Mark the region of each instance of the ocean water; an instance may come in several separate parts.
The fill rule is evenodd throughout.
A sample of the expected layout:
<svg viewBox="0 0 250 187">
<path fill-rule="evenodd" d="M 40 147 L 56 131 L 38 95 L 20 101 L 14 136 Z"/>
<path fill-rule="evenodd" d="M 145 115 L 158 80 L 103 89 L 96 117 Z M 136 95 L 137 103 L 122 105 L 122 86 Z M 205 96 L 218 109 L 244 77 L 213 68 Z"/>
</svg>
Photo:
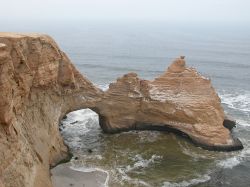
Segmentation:
<svg viewBox="0 0 250 187">
<path fill-rule="evenodd" d="M 107 179 L 104 185 L 113 187 L 126 186 L 182 187 L 186 186 L 209 187 L 217 186 L 234 187 L 250 187 L 250 28 L 227 26 L 216 25 L 212 26 L 204 25 L 178 25 L 162 23 L 61 23 L 50 25 L 32 25 L 6 26 L 5 31 L 36 31 L 50 34 L 67 54 L 79 70 L 95 84 L 104 90 L 108 88 L 108 84 L 124 74 L 132 71 L 137 73 L 141 78 L 152 79 L 164 72 L 173 59 L 181 55 L 185 55 L 188 66 L 194 67 L 203 75 L 211 78 L 212 82 L 220 97 L 226 113 L 237 120 L 237 126 L 232 132 L 243 142 L 244 150 L 233 152 L 217 152 L 204 150 L 195 146 L 183 138 L 167 132 L 143 131 L 134 131 L 112 135 L 104 134 L 100 128 L 97 114 L 88 109 L 76 111 L 68 114 L 68 118 L 62 121 L 62 134 L 74 156 L 71 161 L 72 168 L 86 172 L 96 169 L 107 173 Z"/>
</svg>

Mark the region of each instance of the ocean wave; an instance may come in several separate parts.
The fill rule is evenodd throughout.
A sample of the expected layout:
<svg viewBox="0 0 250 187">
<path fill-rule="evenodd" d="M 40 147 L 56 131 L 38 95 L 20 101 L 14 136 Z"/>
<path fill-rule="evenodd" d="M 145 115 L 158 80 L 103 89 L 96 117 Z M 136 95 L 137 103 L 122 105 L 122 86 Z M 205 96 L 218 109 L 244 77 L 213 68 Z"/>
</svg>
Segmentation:
<svg viewBox="0 0 250 187">
<path fill-rule="evenodd" d="M 81 109 L 83 110 L 78 110 L 67 114 L 67 118 L 61 121 L 61 127 L 60 127 L 62 135 L 63 136 L 66 143 L 69 147 L 74 149 L 78 149 L 82 147 L 82 140 L 80 136 L 85 134 L 94 129 L 94 130 L 98 130 L 100 128 L 99 125 L 99 121 L 98 116 L 96 113 L 89 109 Z"/>
<path fill-rule="evenodd" d="M 97 86 L 97 87 L 104 91 L 107 91 L 109 88 L 109 84 L 99 84 L 95 86 Z"/>
<path fill-rule="evenodd" d="M 120 175 L 119 177 L 115 177 L 119 179 L 116 179 L 123 182 L 125 181 L 131 184 L 138 186 L 152 186 L 146 182 L 145 181 L 134 178 L 132 178 L 127 174 L 130 172 L 135 172 L 136 170 L 149 167 L 149 166 L 157 161 L 159 161 L 162 157 L 163 156 L 156 155 L 152 155 L 151 158 L 147 159 L 145 159 L 139 154 L 138 154 L 131 158 L 131 160 L 135 162 L 134 163 L 133 165 L 129 165 L 125 167 L 119 167 L 116 169 Z"/>
<path fill-rule="evenodd" d="M 225 168 L 227 168 L 231 169 L 236 166 L 240 164 L 241 161 L 240 161 L 239 157 L 235 156 L 221 161 L 218 163 L 218 166 Z"/>
<path fill-rule="evenodd" d="M 151 164 L 155 163 L 156 161 L 161 159 L 162 157 L 163 156 L 153 155 L 152 155 L 150 159 L 143 159 L 143 157 L 139 154 L 135 155 L 131 160 L 133 160 L 135 162 L 133 166 L 128 165 L 126 168 L 126 172 L 127 172 L 137 169 L 141 168 L 145 168 L 149 166 Z"/>
<path fill-rule="evenodd" d="M 217 166 L 222 167 L 220 168 L 231 169 L 237 166 L 247 159 L 249 159 L 250 157 L 250 149 L 249 147 L 245 147 L 238 155 L 231 157 L 227 158 L 223 160 L 218 161 Z"/>
<path fill-rule="evenodd" d="M 244 118 L 244 115 L 249 116 L 250 114 L 250 92 L 246 91 L 241 91 L 243 92 L 232 93 L 228 93 L 224 92 L 220 94 L 221 102 L 225 104 L 227 107 L 242 113 L 240 115 L 236 115 L 235 117 L 237 124 L 240 127 L 236 130 L 244 129 L 244 131 L 249 130 L 250 124 L 248 120 L 241 119 Z M 240 138 L 240 139 L 244 146 L 244 149 L 238 152 L 232 154 L 234 155 L 230 157 L 223 160 L 221 160 L 216 164 L 220 167 L 228 169 L 231 169 L 240 164 L 247 158 L 250 157 L 250 140 L 246 138 Z"/>
<path fill-rule="evenodd" d="M 244 112 L 250 112 L 250 92 L 246 92 L 242 91 L 242 93 L 228 93 L 222 92 L 224 93 L 219 94 L 222 103 L 227 105 L 228 107 L 232 109 L 237 110 Z"/>
<path fill-rule="evenodd" d="M 178 145 L 180 146 L 182 153 L 188 156 L 191 156 L 194 160 L 205 159 L 210 159 L 214 158 L 213 154 L 209 154 L 211 153 L 205 150 L 202 150 L 202 154 L 198 152 L 193 149 L 193 150 L 189 148 L 188 144 L 186 142 L 180 143 L 178 140 Z"/>
<path fill-rule="evenodd" d="M 92 119 L 98 118 L 98 114 L 97 114 L 91 110 L 89 109 L 80 109 L 82 110 L 78 110 L 68 113 L 67 116 L 67 118 L 61 122 L 64 123 L 72 123 L 76 121 L 79 122 L 84 122 L 91 118 Z"/>
<path fill-rule="evenodd" d="M 117 179 L 115 180 L 119 181 L 119 183 L 123 186 L 125 185 L 124 182 L 125 181 L 136 186 L 142 186 L 142 185 L 147 187 L 151 187 L 151 185 L 142 180 L 136 178 L 132 178 L 128 176 L 124 169 L 121 168 L 117 168 L 117 170 L 121 176 L 121 179 L 120 177 L 116 177 Z"/>
<path fill-rule="evenodd" d="M 105 173 L 107 176 L 105 180 L 104 184 L 100 184 L 100 187 L 108 187 L 108 183 L 109 183 L 110 176 L 109 172 L 100 168 L 82 167 L 72 166 L 69 168 L 76 171 L 87 172 L 87 173 L 97 171 Z"/>
<path fill-rule="evenodd" d="M 206 175 L 200 176 L 197 178 L 186 181 L 187 180 L 180 182 L 177 183 L 173 182 L 164 182 L 162 187 L 186 187 L 190 186 L 195 185 L 209 181 L 211 178 L 207 173 Z"/>
<path fill-rule="evenodd" d="M 238 128 L 234 130 L 236 131 L 241 131 L 239 130 L 249 131 L 250 123 L 247 119 L 249 117 L 250 113 L 250 92 L 248 91 L 244 91 L 232 93 L 228 93 L 224 91 L 220 94 L 221 102 L 224 104 L 229 108 L 241 113 L 237 114 L 234 117 L 236 120 Z M 246 138 L 242 137 L 240 137 L 240 139 L 244 146 L 244 149 L 235 153 L 231 153 L 233 155 L 225 159 L 221 160 L 217 162 L 217 166 L 227 169 L 231 169 L 242 163 L 244 160 L 250 157 L 250 140 Z"/>
<path fill-rule="evenodd" d="M 250 127 L 250 122 L 246 121 L 242 119 L 236 119 L 237 125 L 244 127 Z"/>
<path fill-rule="evenodd" d="M 241 139 L 242 142 L 244 146 L 244 149 L 235 153 L 231 153 L 234 155 L 232 156 L 222 160 L 220 160 L 217 162 L 217 166 L 227 169 L 231 169 L 245 161 L 250 159 L 250 140 L 248 139 Z"/>
</svg>

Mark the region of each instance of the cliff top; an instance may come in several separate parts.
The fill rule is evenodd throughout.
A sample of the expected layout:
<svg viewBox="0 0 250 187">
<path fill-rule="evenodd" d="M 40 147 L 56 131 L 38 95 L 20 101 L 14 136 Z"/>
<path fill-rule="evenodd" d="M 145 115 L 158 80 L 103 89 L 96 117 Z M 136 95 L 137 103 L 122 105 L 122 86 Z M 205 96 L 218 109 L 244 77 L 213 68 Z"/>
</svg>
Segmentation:
<svg viewBox="0 0 250 187">
<path fill-rule="evenodd" d="M 44 36 L 48 36 L 49 35 L 38 33 L 22 33 L 6 32 L 0 32 L 0 37 L 9 38 L 18 38 L 29 37 L 33 37 L 35 38 Z"/>
</svg>

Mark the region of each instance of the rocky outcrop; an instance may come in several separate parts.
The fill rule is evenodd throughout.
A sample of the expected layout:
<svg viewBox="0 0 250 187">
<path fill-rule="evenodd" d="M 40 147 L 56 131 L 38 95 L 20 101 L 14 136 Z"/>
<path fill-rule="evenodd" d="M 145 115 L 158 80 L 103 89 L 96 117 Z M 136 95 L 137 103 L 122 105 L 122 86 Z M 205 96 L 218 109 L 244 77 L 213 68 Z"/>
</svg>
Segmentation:
<svg viewBox="0 0 250 187">
<path fill-rule="evenodd" d="M 231 129 L 233 121 L 224 121 L 225 116 L 218 97 L 209 80 L 203 77 L 192 68 L 187 68 L 183 57 L 175 61 L 164 74 L 152 81 L 141 80 L 135 73 L 130 73 L 118 79 L 116 83 L 110 84 L 110 88 L 105 93 L 97 88 L 77 71 L 68 58 L 59 48 L 55 42 L 49 36 L 37 34 L 26 34 L 0 33 L 0 187 L 51 187 L 49 168 L 68 156 L 67 148 L 64 144 L 59 132 L 58 125 L 63 116 L 70 111 L 85 108 L 90 108 L 99 114 L 101 126 L 105 132 L 117 132 L 134 129 L 172 130 L 186 134 L 196 143 L 204 147 L 222 150 L 234 150 L 242 148 L 242 144 L 232 137 L 228 129 L 223 126 L 223 122 Z"/>
<path fill-rule="evenodd" d="M 59 120 L 69 111 L 75 110 L 81 108 L 93 107 L 102 95 L 102 91 L 96 88 L 85 78 L 77 71 L 65 54 L 61 51 L 57 45 L 49 36 L 33 34 L 26 35 L 20 34 L 0 33 L 0 182 L 0 186 L 11 187 L 47 187 L 51 186 L 49 171 L 49 167 L 55 164 L 67 156 L 67 148 L 64 144 L 58 129 Z"/>
<path fill-rule="evenodd" d="M 228 129 L 223 126 L 223 124 L 229 124 L 228 118 L 224 123 L 225 115 L 219 98 L 211 84 L 211 81 L 198 73 L 195 69 L 186 67 L 184 57 L 175 60 L 170 66 L 164 74 L 152 81 L 142 80 L 134 73 L 127 74 L 110 85 L 101 102 L 96 105 L 99 110 L 101 127 L 107 132 L 118 132 L 126 130 L 169 130 L 186 135 L 195 143 L 207 149 L 218 150 L 234 150 L 241 149 L 242 145 L 238 139 L 233 138 Z"/>
</svg>

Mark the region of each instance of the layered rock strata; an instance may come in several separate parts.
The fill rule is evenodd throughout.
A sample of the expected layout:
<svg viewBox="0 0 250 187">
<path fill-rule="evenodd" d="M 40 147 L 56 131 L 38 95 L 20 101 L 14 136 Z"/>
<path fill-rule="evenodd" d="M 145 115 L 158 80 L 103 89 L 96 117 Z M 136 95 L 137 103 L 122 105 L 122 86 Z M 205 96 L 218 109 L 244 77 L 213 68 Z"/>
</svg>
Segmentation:
<svg viewBox="0 0 250 187">
<path fill-rule="evenodd" d="M 152 81 L 142 80 L 134 73 L 127 74 L 120 78 L 114 83 L 110 84 L 109 88 L 101 101 L 97 105 L 100 117 L 100 124 L 104 131 L 112 133 L 134 129 L 135 130 L 169 130 L 186 135 L 195 143 L 207 149 L 216 150 L 223 150 L 227 151 L 241 149 L 242 145 L 240 141 L 232 136 L 229 130 L 232 128 L 233 121 L 225 119 L 225 115 L 219 98 L 211 84 L 211 81 L 201 75 L 193 68 L 186 67 L 184 56 L 175 60 L 162 75 L 156 78 Z"/>
<path fill-rule="evenodd" d="M 242 148 L 242 144 L 231 136 L 229 131 L 223 124 L 231 128 L 233 123 L 230 119 L 224 120 L 225 116 L 218 97 L 209 80 L 203 77 L 194 69 L 186 67 L 183 57 L 174 61 L 164 74 L 152 81 L 142 80 L 134 73 L 130 73 L 120 78 L 114 83 L 110 84 L 110 88 L 105 93 L 97 88 L 77 71 L 68 58 L 59 48 L 55 42 L 49 36 L 37 34 L 0 33 L 0 187 L 48 187 L 52 186 L 49 171 L 50 167 L 67 157 L 68 151 L 59 133 L 58 125 L 63 116 L 68 112 L 84 108 L 90 108 L 99 114 L 101 126 L 105 132 L 117 132 L 135 129 L 174 130 L 185 134 L 195 142 L 204 147 L 222 150 L 234 150 Z"/>
<path fill-rule="evenodd" d="M 58 127 L 59 121 L 68 111 L 95 106 L 96 101 L 100 99 L 102 91 L 98 89 L 78 72 L 67 57 L 50 37 L 45 35 L 29 34 L 29 35 L 5 33 L 0 33 L 0 182 L 0 186 L 11 187 L 47 187 L 52 186 L 50 180 L 49 167 L 66 157 L 68 153 L 59 132 Z"/>
</svg>

